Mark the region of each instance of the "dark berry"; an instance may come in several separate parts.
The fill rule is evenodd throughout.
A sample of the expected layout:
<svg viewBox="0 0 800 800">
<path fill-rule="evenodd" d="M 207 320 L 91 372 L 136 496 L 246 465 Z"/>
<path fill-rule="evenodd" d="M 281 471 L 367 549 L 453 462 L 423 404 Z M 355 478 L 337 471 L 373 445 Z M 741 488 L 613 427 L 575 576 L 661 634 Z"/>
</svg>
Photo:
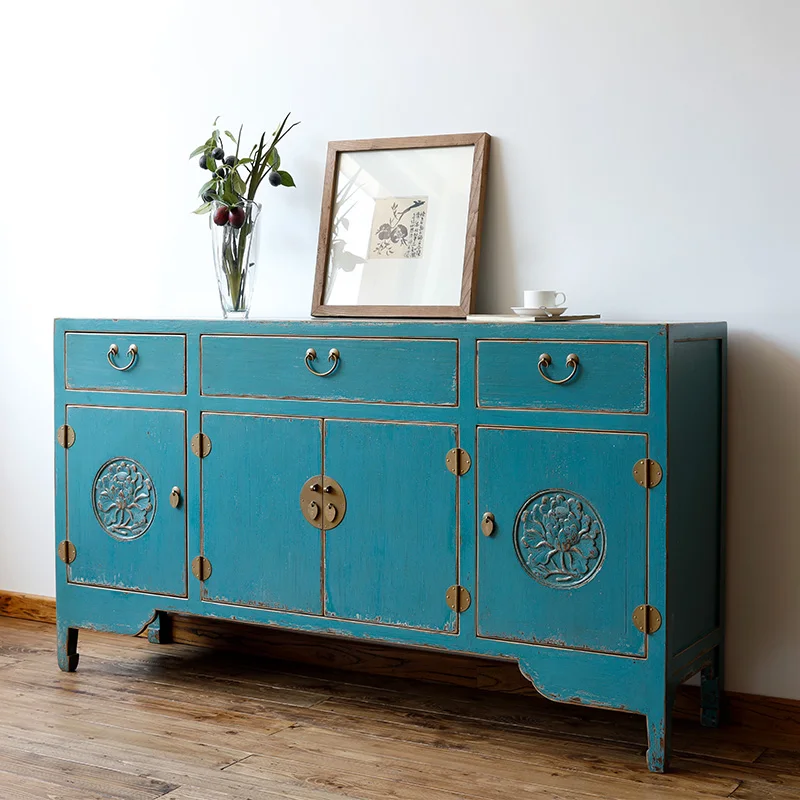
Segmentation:
<svg viewBox="0 0 800 800">
<path fill-rule="evenodd" d="M 281 182 L 281 177 L 276 171 L 271 171 L 268 177 L 269 183 L 273 186 L 277 186 L 281 185 L 282 181 Z"/>
<path fill-rule="evenodd" d="M 219 177 L 223 177 L 226 175 L 226 171 L 224 167 L 220 167 L 220 168 L 216 170 L 215 174 Z"/>
<path fill-rule="evenodd" d="M 214 198 L 213 194 L 211 194 L 208 190 L 201 195 L 202 200 L 207 203 L 211 202 Z"/>
<path fill-rule="evenodd" d="M 232 227 L 237 228 L 241 228 L 245 221 L 245 210 L 240 206 L 230 208 L 230 213 L 229 220 Z"/>
<path fill-rule="evenodd" d="M 235 156 L 229 156 L 224 159 L 224 162 L 227 166 L 232 167 L 234 166 L 236 160 Z"/>
<path fill-rule="evenodd" d="M 204 154 L 200 156 L 199 163 L 200 168 L 204 170 L 208 168 L 207 162 L 207 158 L 205 154 Z"/>
<path fill-rule="evenodd" d="M 229 208 L 223 205 L 218 208 L 214 213 L 213 218 L 214 223 L 219 226 L 223 226 L 227 224 L 229 220 L 230 212 Z"/>
<path fill-rule="evenodd" d="M 224 157 L 224 151 L 222 147 L 217 147 L 212 150 L 211 156 L 216 160 L 222 160 Z"/>
</svg>

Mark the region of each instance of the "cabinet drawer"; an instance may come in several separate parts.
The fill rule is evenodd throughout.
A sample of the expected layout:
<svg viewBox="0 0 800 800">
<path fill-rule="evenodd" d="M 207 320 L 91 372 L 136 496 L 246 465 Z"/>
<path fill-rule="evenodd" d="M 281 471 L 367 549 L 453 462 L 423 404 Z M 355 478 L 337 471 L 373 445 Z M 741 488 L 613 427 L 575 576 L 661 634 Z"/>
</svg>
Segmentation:
<svg viewBox="0 0 800 800">
<path fill-rule="evenodd" d="M 458 364 L 457 340 L 399 339 L 206 335 L 201 338 L 202 391 L 204 395 L 253 397 L 453 406 L 457 404 Z M 316 358 L 306 358 L 309 350 L 316 352 Z M 335 350 L 339 357 L 329 356 Z"/>
<path fill-rule="evenodd" d="M 174 394 L 186 394 L 185 364 L 186 358 L 186 336 L 176 334 L 166 335 L 115 333 L 67 333 L 65 337 L 65 385 L 67 389 L 99 390 Z"/>
<path fill-rule="evenodd" d="M 478 341 L 478 406 L 486 408 L 509 408 L 601 412 L 647 413 L 648 385 L 647 373 L 648 347 L 646 342 L 602 342 L 537 340 L 515 341 L 485 341 Z M 576 366 L 568 357 L 573 354 L 579 357 Z M 540 360 L 545 353 L 550 362 Z"/>
</svg>

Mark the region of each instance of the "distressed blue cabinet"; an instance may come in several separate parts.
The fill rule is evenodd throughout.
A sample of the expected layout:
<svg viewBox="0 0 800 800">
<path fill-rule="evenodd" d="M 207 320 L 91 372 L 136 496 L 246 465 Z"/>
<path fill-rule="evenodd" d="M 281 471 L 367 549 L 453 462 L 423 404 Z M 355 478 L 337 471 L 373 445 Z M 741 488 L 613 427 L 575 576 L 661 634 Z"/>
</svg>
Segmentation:
<svg viewBox="0 0 800 800">
<path fill-rule="evenodd" d="M 171 507 L 168 499 L 174 486 L 181 496 L 185 490 L 186 415 L 184 411 L 94 407 L 67 405 L 63 412 L 69 429 L 87 432 L 59 454 L 63 460 L 66 483 L 66 538 L 83 556 L 67 565 L 68 579 L 73 583 L 183 597 L 187 596 L 187 527 L 184 509 Z"/>
<path fill-rule="evenodd" d="M 451 632 L 457 630 L 457 614 L 443 601 L 442 589 L 457 583 L 457 549 L 458 531 L 457 478 L 444 467 L 445 454 L 456 446 L 457 436 L 455 425 L 329 420 L 325 422 L 324 473 L 334 477 L 347 491 L 347 512 L 339 526 L 325 534 L 325 612 L 328 616 L 390 625 Z"/>
<path fill-rule="evenodd" d="M 647 494 L 630 476 L 632 465 L 647 456 L 647 436 L 639 433 L 599 431 L 566 431 L 479 426 L 478 431 L 478 512 L 494 514 L 494 529 L 490 536 L 481 536 L 478 543 L 477 606 L 478 635 L 482 637 L 585 649 L 600 652 L 644 656 L 646 635 L 636 628 L 630 611 L 647 600 Z M 534 608 L 547 613 L 531 613 Z"/>
<path fill-rule="evenodd" d="M 650 769 L 662 772 L 668 762 L 672 705 L 677 685 L 696 672 L 702 673 L 702 722 L 717 725 L 721 687 L 726 328 L 724 324 L 535 323 L 480 317 L 458 322 L 270 321 L 261 322 L 58 320 L 55 327 L 56 530 L 59 666 L 75 670 L 80 627 L 134 634 L 146 630 L 158 642 L 163 615 L 173 612 L 241 620 L 324 635 L 360 638 L 515 661 L 539 691 L 553 700 L 634 711 L 647 716 Z"/>
<path fill-rule="evenodd" d="M 317 419 L 238 414 L 202 413 L 200 428 L 212 443 L 213 457 L 204 458 L 201 464 L 201 555 L 212 564 L 213 580 L 204 581 L 201 590 L 203 600 L 229 604 L 254 606 L 315 614 L 322 613 L 321 576 L 322 541 L 315 529 L 310 528 L 299 512 L 297 497 L 300 487 L 308 476 L 319 472 L 322 421 Z"/>
</svg>

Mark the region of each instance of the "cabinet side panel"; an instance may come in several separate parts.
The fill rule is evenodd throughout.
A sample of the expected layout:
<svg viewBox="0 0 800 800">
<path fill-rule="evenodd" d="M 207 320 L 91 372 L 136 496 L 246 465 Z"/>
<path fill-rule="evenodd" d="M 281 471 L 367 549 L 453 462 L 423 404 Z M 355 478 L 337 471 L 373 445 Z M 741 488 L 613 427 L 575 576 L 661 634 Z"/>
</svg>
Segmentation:
<svg viewBox="0 0 800 800">
<path fill-rule="evenodd" d="M 670 345 L 669 382 L 668 520 L 668 616 L 670 636 L 670 655 L 675 655 L 720 626 L 721 534 L 721 479 L 723 347 L 720 339 L 689 341 L 675 341 Z"/>
</svg>

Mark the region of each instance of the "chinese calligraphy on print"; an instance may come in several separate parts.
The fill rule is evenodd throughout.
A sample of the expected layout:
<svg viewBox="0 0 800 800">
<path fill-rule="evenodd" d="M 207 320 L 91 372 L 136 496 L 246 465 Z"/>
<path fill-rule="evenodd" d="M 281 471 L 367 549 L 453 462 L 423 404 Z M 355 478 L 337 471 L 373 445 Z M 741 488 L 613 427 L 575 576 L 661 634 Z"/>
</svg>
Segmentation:
<svg viewBox="0 0 800 800">
<path fill-rule="evenodd" d="M 428 197 L 398 197 L 376 198 L 369 250 L 369 258 L 421 258 L 426 225 Z"/>
</svg>

